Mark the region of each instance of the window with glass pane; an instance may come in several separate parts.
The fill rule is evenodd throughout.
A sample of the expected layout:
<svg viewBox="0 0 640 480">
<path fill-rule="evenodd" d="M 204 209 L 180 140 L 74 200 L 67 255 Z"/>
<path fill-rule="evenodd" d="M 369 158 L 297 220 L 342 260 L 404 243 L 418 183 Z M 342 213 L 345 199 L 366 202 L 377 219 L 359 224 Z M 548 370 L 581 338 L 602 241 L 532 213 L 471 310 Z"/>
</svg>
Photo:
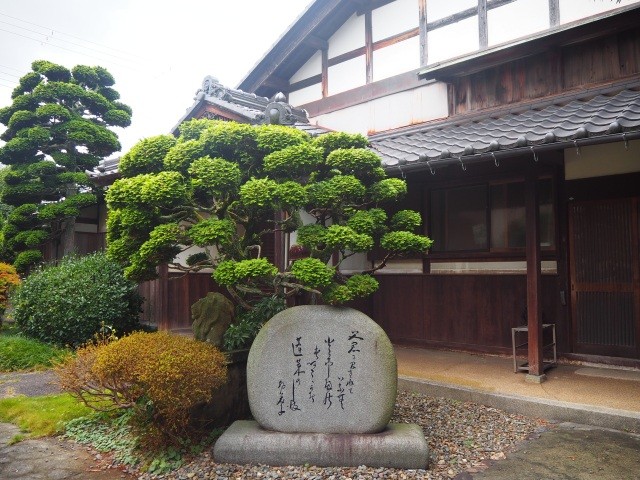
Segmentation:
<svg viewBox="0 0 640 480">
<path fill-rule="evenodd" d="M 523 181 L 510 182 L 435 190 L 431 194 L 431 237 L 435 241 L 432 251 L 437 252 L 472 251 L 484 251 L 501 252 L 525 249 L 526 243 L 525 185 Z M 539 193 L 540 247 L 549 249 L 555 247 L 555 224 L 552 179 L 540 179 L 538 183 Z"/>
<path fill-rule="evenodd" d="M 484 250 L 488 249 L 487 240 L 487 185 L 474 186 L 432 191 L 431 199 L 431 210 L 432 236 L 434 240 L 433 251 L 465 251 Z"/>
</svg>

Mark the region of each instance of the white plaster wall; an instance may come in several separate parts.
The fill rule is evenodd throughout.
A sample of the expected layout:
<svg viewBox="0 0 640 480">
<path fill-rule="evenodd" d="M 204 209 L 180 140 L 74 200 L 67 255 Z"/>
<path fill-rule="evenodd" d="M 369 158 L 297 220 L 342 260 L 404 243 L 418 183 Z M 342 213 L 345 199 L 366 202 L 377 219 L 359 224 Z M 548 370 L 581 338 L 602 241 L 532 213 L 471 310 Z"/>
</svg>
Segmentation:
<svg viewBox="0 0 640 480">
<path fill-rule="evenodd" d="M 353 133 L 360 133 L 366 135 L 368 131 L 369 119 L 369 107 L 368 103 L 364 103 L 343 109 L 339 111 L 329 113 L 310 118 L 310 123 L 318 125 L 335 130 Z"/>
<path fill-rule="evenodd" d="M 289 79 L 290 83 L 294 83 L 314 76 L 322 73 L 322 60 L 321 52 L 317 51 L 293 76 Z"/>
<path fill-rule="evenodd" d="M 329 40 L 329 47 L 328 49 L 329 59 L 364 46 L 365 44 L 365 28 L 364 15 L 357 16 L 355 14 L 349 18 Z"/>
<path fill-rule="evenodd" d="M 430 270 L 432 274 L 526 274 L 527 268 L 526 261 L 485 262 L 435 262 L 431 261 Z M 543 274 L 557 274 L 557 261 L 541 261 L 541 269 Z"/>
<path fill-rule="evenodd" d="M 393 2 L 376 9 L 372 10 L 372 36 L 374 42 L 378 41 L 414 28 L 418 27 L 419 21 L 418 0 L 397 0 Z"/>
<path fill-rule="evenodd" d="M 321 83 L 320 83 L 298 90 L 289 94 L 289 103 L 293 105 L 300 105 L 314 101 L 322 98 L 322 87 Z"/>
<path fill-rule="evenodd" d="M 376 81 L 406 72 L 420 67 L 420 46 L 419 37 L 414 37 L 409 39 L 375 51 L 373 53 L 373 80 Z"/>
<path fill-rule="evenodd" d="M 366 82 L 366 60 L 364 55 L 351 60 L 329 67 L 328 72 L 328 94 L 332 95 L 364 85 Z"/>
<path fill-rule="evenodd" d="M 375 275 L 384 274 L 411 273 L 423 273 L 423 264 L 421 259 L 395 259 L 389 261 L 385 267 L 377 271 Z"/>
<path fill-rule="evenodd" d="M 384 97 L 371 102 L 369 132 L 380 132 L 399 127 L 447 117 L 448 112 L 446 83 L 435 83 L 424 87 Z"/>
<path fill-rule="evenodd" d="M 640 3 L 640 0 L 621 0 L 618 4 L 618 0 L 559 0 L 560 20 L 561 24 L 570 22 L 593 15 L 635 3 Z"/>
<path fill-rule="evenodd" d="M 310 122 L 336 130 L 364 134 L 385 131 L 391 129 L 441 118 L 447 117 L 448 113 L 446 83 L 433 83 L 420 88 L 376 99 L 337 111 L 311 118 Z"/>
<path fill-rule="evenodd" d="M 550 28 L 549 15 L 549 8 L 548 1 L 544 0 L 520 0 L 488 11 L 488 44 L 491 46 L 512 40 Z"/>
<path fill-rule="evenodd" d="M 359 273 L 368 269 L 371 268 L 371 262 L 367 260 L 367 255 L 364 253 L 357 253 L 352 256 L 344 260 L 340 267 L 340 272 L 347 274 L 355 273 Z"/>
<path fill-rule="evenodd" d="M 478 16 L 476 15 L 447 26 L 428 32 L 427 36 L 428 54 L 428 64 L 432 64 L 444 60 L 475 51 L 479 49 L 479 37 Z"/>
<path fill-rule="evenodd" d="M 477 7 L 478 3 L 477 0 L 431 0 L 427 2 L 427 21 L 430 22 L 449 16 L 472 7 Z"/>
<path fill-rule="evenodd" d="M 629 141 L 627 149 L 623 141 L 613 143 L 581 147 L 579 156 L 575 148 L 564 149 L 565 164 L 565 179 L 570 180 L 636 172 L 640 171 L 640 140 Z"/>
</svg>

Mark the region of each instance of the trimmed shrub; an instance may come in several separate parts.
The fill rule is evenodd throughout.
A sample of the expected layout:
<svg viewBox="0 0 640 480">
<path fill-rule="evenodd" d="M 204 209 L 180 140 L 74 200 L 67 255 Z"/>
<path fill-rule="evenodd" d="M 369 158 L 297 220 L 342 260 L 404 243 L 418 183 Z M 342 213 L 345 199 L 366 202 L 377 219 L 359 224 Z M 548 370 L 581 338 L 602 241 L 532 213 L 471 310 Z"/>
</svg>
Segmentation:
<svg viewBox="0 0 640 480">
<path fill-rule="evenodd" d="M 20 278 L 17 273 L 15 268 L 11 265 L 0 261 L 0 326 L 2 326 L 3 317 L 8 304 L 9 293 L 20 283 Z"/>
<path fill-rule="evenodd" d="M 138 316 L 141 309 L 142 299 L 136 291 L 135 284 L 124 277 L 121 267 L 101 253 L 97 253 L 83 257 L 68 257 L 61 261 L 59 265 L 50 265 L 37 270 L 24 280 L 11 298 L 14 308 L 14 319 L 25 335 L 48 343 L 75 346 L 85 343 L 101 330 L 101 325 L 106 325 L 119 333 L 130 332 L 138 326 Z"/>
<path fill-rule="evenodd" d="M 210 400 L 213 391 L 226 383 L 226 358 L 218 349 L 207 343 L 163 332 L 157 333 L 137 332 L 110 343 L 90 344 L 79 349 L 75 357 L 69 359 L 57 368 L 58 377 L 63 388 L 92 408 L 99 411 L 130 409 L 149 440 L 171 441 L 189 433 L 190 410 L 196 405 Z"/>
</svg>

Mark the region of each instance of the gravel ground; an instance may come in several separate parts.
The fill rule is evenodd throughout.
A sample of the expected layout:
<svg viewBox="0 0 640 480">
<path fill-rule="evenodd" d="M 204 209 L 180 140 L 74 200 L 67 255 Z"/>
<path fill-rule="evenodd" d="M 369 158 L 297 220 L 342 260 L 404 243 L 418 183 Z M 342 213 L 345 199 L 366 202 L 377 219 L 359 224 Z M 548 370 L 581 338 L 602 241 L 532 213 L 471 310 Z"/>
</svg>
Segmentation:
<svg viewBox="0 0 640 480">
<path fill-rule="evenodd" d="M 142 475 L 139 480 L 165 479 L 170 480 L 213 479 L 329 479 L 333 480 L 380 479 L 434 479 L 471 478 L 463 472 L 471 474 L 484 470 L 493 461 L 500 461 L 520 442 L 549 428 L 549 422 L 504 412 L 500 410 L 469 402 L 464 402 L 404 392 L 399 392 L 392 422 L 420 424 L 430 445 L 430 463 L 427 470 L 405 470 L 361 467 L 343 468 L 297 467 L 279 467 L 221 464 L 216 464 L 208 451 L 175 472 L 162 476 Z"/>
</svg>

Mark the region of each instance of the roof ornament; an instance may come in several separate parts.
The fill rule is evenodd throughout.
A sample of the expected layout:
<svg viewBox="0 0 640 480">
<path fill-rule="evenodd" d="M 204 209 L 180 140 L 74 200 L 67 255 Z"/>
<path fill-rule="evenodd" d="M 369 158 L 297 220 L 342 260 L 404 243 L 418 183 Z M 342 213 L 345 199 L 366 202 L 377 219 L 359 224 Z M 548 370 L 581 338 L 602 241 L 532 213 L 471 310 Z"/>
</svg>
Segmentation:
<svg viewBox="0 0 640 480">
<path fill-rule="evenodd" d="M 402 179 L 405 180 L 406 178 L 406 176 L 400 164 L 398 164 L 397 167 L 401 174 Z"/>
<path fill-rule="evenodd" d="M 264 123 L 280 125 L 294 125 L 296 122 L 296 117 L 291 106 L 286 101 L 286 97 L 281 91 L 274 96 L 272 101 L 266 106 L 264 114 Z"/>
<path fill-rule="evenodd" d="M 494 152 L 491 152 L 491 154 L 493 158 L 495 166 L 498 167 L 500 166 L 500 164 Z"/>
<path fill-rule="evenodd" d="M 625 150 L 628 150 L 628 139 L 626 137 L 626 132 L 624 132 L 623 131 L 622 136 L 624 142 Z"/>
<path fill-rule="evenodd" d="M 463 157 L 458 157 L 458 159 L 461 165 L 463 171 L 466 171 L 466 166 L 463 161 L 462 158 Z"/>
<path fill-rule="evenodd" d="M 431 175 L 435 175 L 435 171 L 431 165 L 430 161 L 426 161 L 427 165 L 429 168 Z"/>
<path fill-rule="evenodd" d="M 573 143 L 576 149 L 576 153 L 578 157 L 579 156 L 581 155 L 580 149 L 579 147 L 576 138 L 575 140 L 574 138 Z"/>
<path fill-rule="evenodd" d="M 530 147 L 532 154 L 533 152 L 534 162 L 538 163 L 536 162 L 538 162 L 538 158 L 533 146 Z"/>
<path fill-rule="evenodd" d="M 211 96 L 216 97 L 223 100 L 231 101 L 231 95 L 227 88 L 222 85 L 217 78 L 209 75 L 204 78 L 201 88 L 196 91 L 196 96 L 193 98 L 196 100 L 200 100 L 207 96 Z"/>
</svg>

